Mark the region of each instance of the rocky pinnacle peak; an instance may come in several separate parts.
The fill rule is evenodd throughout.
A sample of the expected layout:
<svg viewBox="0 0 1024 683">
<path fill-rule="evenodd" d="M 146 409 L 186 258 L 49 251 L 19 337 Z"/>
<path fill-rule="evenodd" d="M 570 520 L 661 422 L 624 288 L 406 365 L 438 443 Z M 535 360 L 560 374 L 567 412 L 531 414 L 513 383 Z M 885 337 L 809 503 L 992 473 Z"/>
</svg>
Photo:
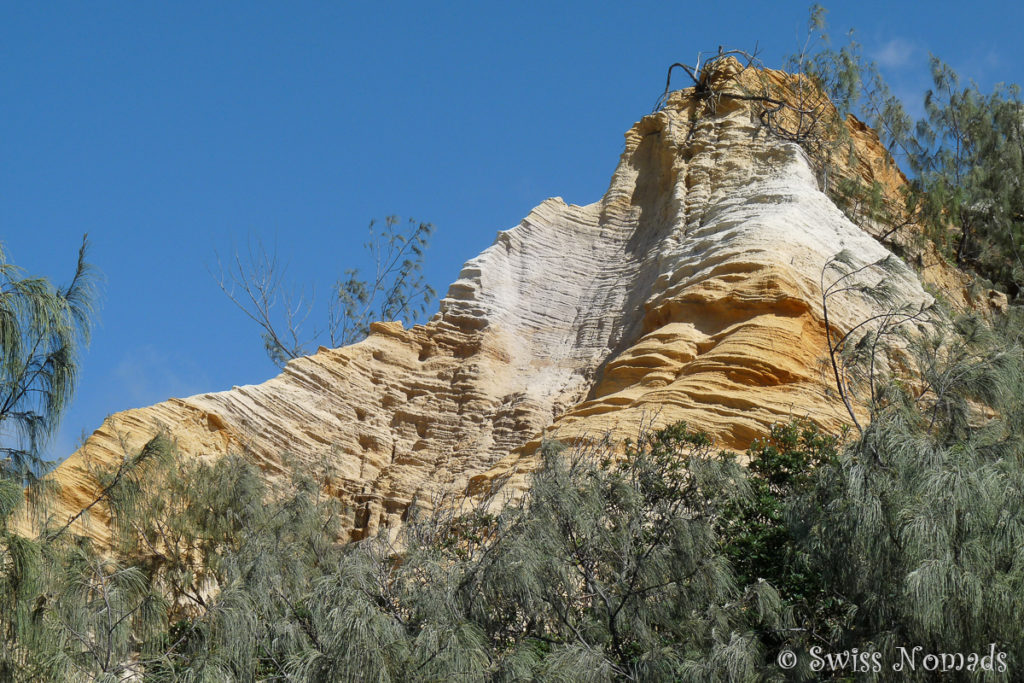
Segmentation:
<svg viewBox="0 0 1024 683">
<path fill-rule="evenodd" d="M 866 221 L 856 225 L 830 198 L 808 146 L 769 131 L 753 100 L 717 95 L 755 93 L 767 83 L 792 88 L 794 81 L 783 73 L 745 69 L 741 62 L 727 57 L 708 72 L 708 84 L 670 93 L 661 109 L 640 119 L 625 135 L 625 147 L 603 198 L 584 207 L 549 198 L 464 265 L 430 322 L 407 329 L 395 322 L 376 323 L 365 341 L 291 361 L 280 375 L 262 384 L 177 399 L 112 415 L 53 475 L 62 486 L 62 507 L 54 514 L 68 516 L 94 500 L 98 486 L 87 465 L 117 462 L 164 429 L 176 443 L 180 457 L 219 458 L 235 451 L 253 460 L 271 480 L 304 463 L 326 467 L 328 491 L 345 501 L 351 540 L 400 525 L 411 502 L 482 490 L 499 480 L 525 487 L 542 438 L 570 440 L 634 437 L 640 428 L 680 422 L 705 431 L 724 448 L 743 449 L 777 422 L 805 416 L 832 431 L 851 421 L 822 363 L 827 354 L 821 288 L 823 268 L 840 251 L 856 267 L 886 259 L 891 249 L 923 263 L 928 254 L 913 254 L 898 234 L 881 243 L 882 227 Z M 892 194 L 904 180 L 870 130 L 851 117 L 843 124 L 858 152 L 856 164 L 842 166 L 842 173 L 880 183 Z M 872 298 L 850 290 L 829 300 L 829 319 L 837 330 L 849 329 L 880 310 Z M 932 302 L 914 268 L 893 256 L 886 277 L 903 304 L 926 309 Z M 964 288 L 957 275 L 932 268 L 934 282 L 956 301 Z M 101 541 L 108 537 L 103 510 L 98 506 L 84 531 Z"/>
</svg>

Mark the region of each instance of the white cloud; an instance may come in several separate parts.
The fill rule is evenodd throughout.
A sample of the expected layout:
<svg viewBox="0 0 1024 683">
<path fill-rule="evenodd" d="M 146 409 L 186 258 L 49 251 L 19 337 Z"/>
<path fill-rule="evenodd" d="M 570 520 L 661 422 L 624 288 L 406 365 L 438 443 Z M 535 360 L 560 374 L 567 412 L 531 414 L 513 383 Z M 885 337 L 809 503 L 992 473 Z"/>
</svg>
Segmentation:
<svg viewBox="0 0 1024 683">
<path fill-rule="evenodd" d="M 902 38 L 893 38 L 883 45 L 872 54 L 873 59 L 877 62 L 880 67 L 893 69 L 905 67 L 912 62 L 919 51 L 917 46 Z"/>
<path fill-rule="evenodd" d="M 130 404 L 137 407 L 160 402 L 172 397 L 185 397 L 208 389 L 205 376 L 201 369 L 192 361 L 169 354 L 151 345 L 147 345 L 126 353 L 113 372 L 120 385 L 120 392 Z"/>
</svg>

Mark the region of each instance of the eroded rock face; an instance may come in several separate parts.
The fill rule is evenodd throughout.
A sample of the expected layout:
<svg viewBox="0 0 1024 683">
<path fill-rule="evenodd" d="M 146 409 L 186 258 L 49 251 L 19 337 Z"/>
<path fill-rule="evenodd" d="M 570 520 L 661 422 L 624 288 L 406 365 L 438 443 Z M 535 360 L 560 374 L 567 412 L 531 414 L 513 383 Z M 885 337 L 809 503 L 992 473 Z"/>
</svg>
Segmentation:
<svg viewBox="0 0 1024 683">
<path fill-rule="evenodd" d="M 603 199 L 583 208 L 550 198 L 466 265 L 429 323 L 407 330 L 397 323 L 377 323 L 366 341 L 292 361 L 280 376 L 262 384 L 170 401 L 112 416 L 54 474 L 64 488 L 63 513 L 69 516 L 96 497 L 84 462 L 114 462 L 166 428 L 185 457 L 219 457 L 233 451 L 246 452 L 271 478 L 282 473 L 285 452 L 299 462 L 324 461 L 330 466 L 332 492 L 349 503 L 352 539 L 399 526 L 411 501 L 428 502 L 445 493 L 482 490 L 499 477 L 524 485 L 542 435 L 564 439 L 635 436 L 640 424 L 659 426 L 684 419 L 730 448 L 742 449 L 776 422 L 803 415 L 832 430 L 848 421 L 844 407 L 825 393 L 831 383 L 820 365 L 826 350 L 819 281 L 825 261 L 844 248 L 862 265 L 886 257 L 887 249 L 851 221 L 823 194 L 805 152 L 796 144 L 767 135 L 746 102 L 721 102 L 714 113 L 696 117 L 691 91 L 673 93 L 665 109 L 642 119 L 626 135 L 625 151 Z M 869 298 L 848 293 L 829 302 L 830 318 L 844 330 L 878 311 Z M 913 270 L 901 263 L 891 277 L 908 305 L 931 303 Z M 106 537 L 101 510 L 87 532 L 101 540 Z M 860 144 L 885 155 L 875 138 L 859 129 Z"/>
</svg>

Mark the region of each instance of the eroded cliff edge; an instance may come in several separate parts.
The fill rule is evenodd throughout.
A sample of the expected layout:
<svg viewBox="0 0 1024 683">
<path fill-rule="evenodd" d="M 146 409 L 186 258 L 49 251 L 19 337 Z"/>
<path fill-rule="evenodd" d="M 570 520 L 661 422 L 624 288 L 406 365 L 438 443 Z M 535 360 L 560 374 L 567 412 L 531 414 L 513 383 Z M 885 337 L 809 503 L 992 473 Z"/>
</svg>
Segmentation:
<svg viewBox="0 0 1024 683">
<path fill-rule="evenodd" d="M 352 539 L 399 526 L 412 500 L 428 502 L 443 494 L 482 489 L 498 478 L 525 483 L 543 435 L 562 439 L 634 436 L 641 423 L 658 426 L 681 420 L 708 432 L 725 447 L 742 449 L 776 422 L 803 415 L 832 430 L 847 421 L 844 407 L 828 394 L 830 383 L 820 364 L 826 353 L 819 278 L 825 261 L 844 248 L 864 265 L 890 253 L 870 233 L 850 221 L 821 190 L 807 153 L 797 144 L 769 135 L 747 102 L 719 102 L 714 112 L 697 112 L 693 91 L 678 91 L 661 111 L 643 118 L 626 133 L 626 146 L 605 196 L 583 208 L 549 198 L 464 267 L 429 323 L 405 330 L 400 323 L 376 323 L 366 341 L 292 361 L 279 376 L 262 384 L 180 399 L 112 415 L 54 474 L 63 491 L 57 515 L 67 518 L 92 501 L 98 489 L 88 466 L 115 463 L 163 429 L 176 441 L 182 457 L 218 458 L 230 452 L 243 452 L 273 478 L 302 463 L 327 463 L 330 492 L 347 502 Z M 892 193 L 902 179 L 871 132 L 852 120 L 848 124 L 865 162 L 847 172 L 881 180 Z M 829 315 L 838 329 L 846 329 L 878 311 L 870 298 L 850 293 L 831 301 Z M 915 271 L 901 262 L 892 278 L 906 304 L 917 306 L 932 302 Z M 931 277 L 955 299 L 964 283 L 932 263 Z M 101 505 L 81 530 L 102 541 L 108 536 Z M 737 64 L 719 78 L 743 78 Z"/>
</svg>

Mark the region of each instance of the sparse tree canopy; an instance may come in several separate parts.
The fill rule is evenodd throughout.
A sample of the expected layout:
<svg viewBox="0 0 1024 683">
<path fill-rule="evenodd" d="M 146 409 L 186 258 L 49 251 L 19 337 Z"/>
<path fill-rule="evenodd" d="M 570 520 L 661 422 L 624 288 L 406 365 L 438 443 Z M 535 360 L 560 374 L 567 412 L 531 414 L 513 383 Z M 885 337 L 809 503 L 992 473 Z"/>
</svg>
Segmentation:
<svg viewBox="0 0 1024 683">
<path fill-rule="evenodd" d="M 97 275 L 86 259 L 87 242 L 84 237 L 73 276 L 66 286 L 57 288 L 43 277 L 26 276 L 17 266 L 8 262 L 0 246 L 0 476 L 21 480 L 41 474 L 41 452 L 47 438 L 54 433 L 71 399 L 78 373 L 79 351 L 88 342 L 95 312 Z"/>
<path fill-rule="evenodd" d="M 405 227 L 397 216 L 388 216 L 382 228 L 375 220 L 369 224 L 370 239 L 363 245 L 374 263 L 374 272 L 366 280 L 357 269 L 345 269 L 343 278 L 336 281 L 331 288 L 327 303 L 326 320 L 312 322 L 312 329 L 305 328 L 315 310 L 315 294 L 296 294 L 286 272 L 286 265 L 279 261 L 275 251 L 270 251 L 260 242 L 250 243 L 247 255 L 235 253 L 230 264 L 219 263 L 218 285 L 231 301 L 261 328 L 264 346 L 270 359 L 280 367 L 292 359 L 314 352 L 316 343 L 337 347 L 360 341 L 367 335 L 371 322 L 400 320 L 408 324 L 418 322 L 436 293 L 422 278 L 423 257 L 434 229 L 432 224 L 409 220 Z"/>
</svg>

